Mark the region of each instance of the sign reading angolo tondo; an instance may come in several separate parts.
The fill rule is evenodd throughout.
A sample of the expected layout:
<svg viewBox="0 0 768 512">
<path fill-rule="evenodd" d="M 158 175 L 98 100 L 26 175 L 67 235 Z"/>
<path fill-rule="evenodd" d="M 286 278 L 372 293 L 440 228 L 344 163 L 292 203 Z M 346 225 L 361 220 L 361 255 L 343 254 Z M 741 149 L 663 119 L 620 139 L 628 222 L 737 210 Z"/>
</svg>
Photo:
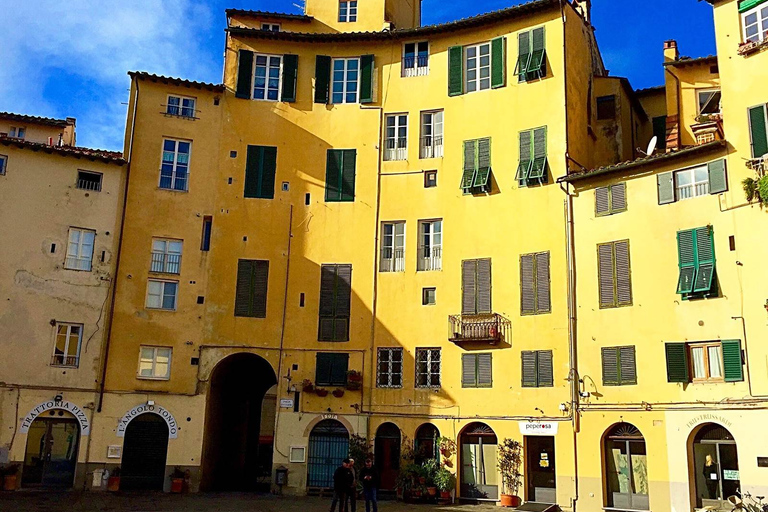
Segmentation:
<svg viewBox="0 0 768 512">
<path fill-rule="evenodd" d="M 520 431 L 522 435 L 537 436 L 552 436 L 557 435 L 559 423 L 555 422 L 524 421 L 519 421 L 519 425 Z"/>
<path fill-rule="evenodd" d="M 128 424 L 134 419 L 140 415 L 146 413 L 152 413 L 160 416 L 167 423 L 169 431 L 169 438 L 173 439 L 177 438 L 178 430 L 178 425 L 173 415 L 166 409 L 158 405 L 140 404 L 129 411 L 118 421 L 117 432 L 117 437 L 124 437 Z"/>
<path fill-rule="evenodd" d="M 27 433 L 34 420 L 45 412 L 53 410 L 65 410 L 71 413 L 75 418 L 78 421 L 82 435 L 88 435 L 90 430 L 90 424 L 87 416 L 84 410 L 68 401 L 49 400 L 38 405 L 34 408 L 23 418 L 19 431 L 21 433 Z"/>
</svg>

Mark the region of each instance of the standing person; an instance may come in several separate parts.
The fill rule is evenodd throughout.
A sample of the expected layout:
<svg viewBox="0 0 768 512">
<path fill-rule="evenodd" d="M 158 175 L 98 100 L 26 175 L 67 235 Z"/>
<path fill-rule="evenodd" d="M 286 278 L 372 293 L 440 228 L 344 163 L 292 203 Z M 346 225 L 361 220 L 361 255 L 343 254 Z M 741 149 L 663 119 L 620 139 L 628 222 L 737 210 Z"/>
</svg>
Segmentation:
<svg viewBox="0 0 768 512">
<path fill-rule="evenodd" d="M 373 512 L 377 512 L 377 491 L 379 484 L 379 478 L 377 470 L 373 465 L 371 459 L 366 459 L 365 463 L 365 467 L 361 469 L 359 477 L 362 482 L 366 508 L 366 512 L 371 512 L 370 508 L 372 503 Z"/>
<path fill-rule="evenodd" d="M 716 463 L 711 455 L 706 455 L 702 473 L 705 479 L 705 484 L 707 488 L 707 499 L 719 499 L 719 484 L 720 472 L 718 464 Z"/>
<path fill-rule="evenodd" d="M 350 457 L 349 460 L 349 468 L 352 474 L 352 483 L 349 492 L 349 496 L 350 512 L 356 512 L 357 485 L 357 474 L 355 466 L 355 460 Z"/>
<path fill-rule="evenodd" d="M 347 498 L 353 477 L 350 468 L 350 463 L 349 459 L 344 459 L 341 466 L 335 470 L 333 477 L 334 483 L 334 493 L 332 502 L 330 512 L 335 512 L 336 510 L 337 502 L 339 505 L 339 512 L 347 512 Z"/>
</svg>

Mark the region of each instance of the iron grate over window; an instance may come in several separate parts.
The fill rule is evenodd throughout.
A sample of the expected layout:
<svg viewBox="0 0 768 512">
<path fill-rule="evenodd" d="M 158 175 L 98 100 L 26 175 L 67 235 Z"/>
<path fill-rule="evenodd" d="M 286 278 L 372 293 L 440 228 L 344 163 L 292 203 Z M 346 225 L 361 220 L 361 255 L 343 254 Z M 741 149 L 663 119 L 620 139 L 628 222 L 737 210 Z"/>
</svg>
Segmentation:
<svg viewBox="0 0 768 512">
<path fill-rule="evenodd" d="M 77 188 L 82 190 L 95 191 L 101 191 L 102 183 L 102 174 L 98 173 L 91 172 L 85 171 L 78 171 Z"/>
</svg>

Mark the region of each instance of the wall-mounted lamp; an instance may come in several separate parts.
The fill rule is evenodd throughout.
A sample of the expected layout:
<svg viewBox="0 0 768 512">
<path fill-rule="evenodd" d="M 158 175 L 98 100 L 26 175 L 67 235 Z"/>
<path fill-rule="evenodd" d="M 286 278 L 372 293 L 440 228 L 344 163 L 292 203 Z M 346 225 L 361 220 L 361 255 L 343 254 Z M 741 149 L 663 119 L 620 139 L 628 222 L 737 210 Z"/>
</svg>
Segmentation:
<svg viewBox="0 0 768 512">
<path fill-rule="evenodd" d="M 148 400 L 147 403 L 148 406 L 154 406 L 155 404 L 156 403 L 152 400 Z"/>
<path fill-rule="evenodd" d="M 57 394 L 56 396 L 55 394 L 54 400 L 55 402 L 59 402 L 63 401 L 63 396 L 61 394 Z"/>
</svg>

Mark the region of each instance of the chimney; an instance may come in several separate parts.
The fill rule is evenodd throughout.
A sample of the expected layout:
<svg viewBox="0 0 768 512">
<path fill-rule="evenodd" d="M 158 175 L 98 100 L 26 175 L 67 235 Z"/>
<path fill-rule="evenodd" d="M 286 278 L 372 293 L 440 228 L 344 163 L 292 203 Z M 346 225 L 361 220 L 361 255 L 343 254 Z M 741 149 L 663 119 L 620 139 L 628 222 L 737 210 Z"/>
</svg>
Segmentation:
<svg viewBox="0 0 768 512">
<path fill-rule="evenodd" d="M 577 12 L 579 12 L 586 22 L 591 23 L 591 7 L 592 0 L 573 0 L 573 5 Z"/>
<path fill-rule="evenodd" d="M 72 117 L 67 117 L 66 120 L 67 125 L 76 126 L 76 118 Z"/>
<path fill-rule="evenodd" d="M 664 62 L 670 62 L 679 60 L 679 52 L 677 42 L 676 40 L 668 40 L 664 42 Z"/>
</svg>

